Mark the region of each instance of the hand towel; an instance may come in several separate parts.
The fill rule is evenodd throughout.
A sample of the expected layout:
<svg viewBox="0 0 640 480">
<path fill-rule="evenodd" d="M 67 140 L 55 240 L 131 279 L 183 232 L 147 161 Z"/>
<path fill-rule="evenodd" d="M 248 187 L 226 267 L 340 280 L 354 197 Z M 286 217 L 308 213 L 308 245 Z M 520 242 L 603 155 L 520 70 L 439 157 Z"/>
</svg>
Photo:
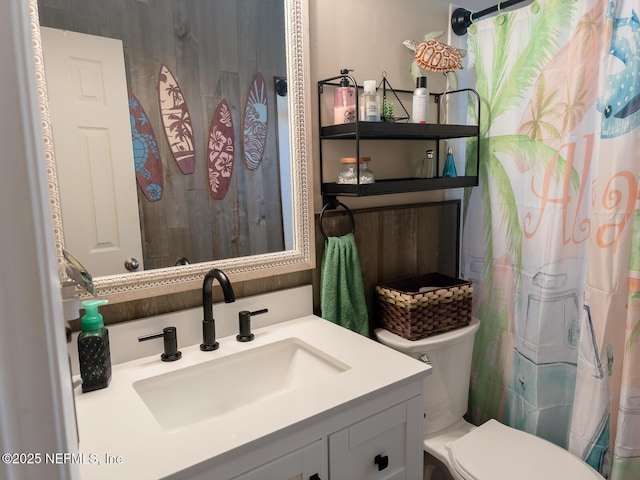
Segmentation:
<svg viewBox="0 0 640 480">
<path fill-rule="evenodd" d="M 369 333 L 368 318 L 361 268 L 354 235 L 350 233 L 340 237 L 327 237 L 321 268 L 321 309 L 323 318 L 368 337 Z"/>
</svg>

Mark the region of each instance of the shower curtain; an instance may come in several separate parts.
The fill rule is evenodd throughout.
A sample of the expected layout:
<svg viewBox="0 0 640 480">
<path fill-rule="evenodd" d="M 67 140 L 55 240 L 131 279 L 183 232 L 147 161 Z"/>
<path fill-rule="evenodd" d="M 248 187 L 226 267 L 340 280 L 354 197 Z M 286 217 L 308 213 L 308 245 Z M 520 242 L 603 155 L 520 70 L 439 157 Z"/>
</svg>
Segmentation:
<svg viewBox="0 0 640 480">
<path fill-rule="evenodd" d="M 466 192 L 461 274 L 475 283 L 474 314 L 482 321 L 474 347 L 469 414 L 476 425 L 492 417 L 551 441 L 581 457 L 608 479 L 640 480 L 640 110 L 640 0 L 540 0 L 525 7 L 478 22 L 470 27 L 466 70 L 481 98 L 480 142 L 467 145 L 467 169 L 474 169 L 475 148 L 481 148 L 480 185 Z"/>
</svg>

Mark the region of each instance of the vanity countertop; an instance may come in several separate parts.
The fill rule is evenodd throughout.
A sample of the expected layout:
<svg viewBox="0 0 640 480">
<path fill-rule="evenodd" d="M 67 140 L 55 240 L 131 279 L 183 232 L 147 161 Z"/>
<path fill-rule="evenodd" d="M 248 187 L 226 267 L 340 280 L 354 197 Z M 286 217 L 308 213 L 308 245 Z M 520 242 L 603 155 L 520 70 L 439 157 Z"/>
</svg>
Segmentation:
<svg viewBox="0 0 640 480">
<path fill-rule="evenodd" d="M 311 315 L 254 330 L 255 340 L 245 343 L 237 342 L 234 335 L 218 339 L 221 348 L 212 352 L 201 352 L 198 344 L 182 349 L 182 360 L 162 363 L 158 354 L 113 366 L 111 385 L 105 389 L 82 394 L 80 385 L 75 387 L 75 396 L 80 443 L 79 451 L 83 459 L 80 466 L 81 479 L 92 480 L 119 478 L 156 479 L 167 477 L 180 478 L 179 472 L 204 462 L 212 468 L 220 461 L 251 451 L 252 445 L 274 435 L 283 436 L 319 418 L 336 413 L 358 399 L 362 400 L 420 380 L 430 372 L 431 367 L 318 317 Z M 310 382 L 302 389 L 287 391 L 278 395 L 198 423 L 168 431 L 162 428 L 133 386 L 135 382 L 290 338 L 296 338 L 345 363 L 349 368 L 336 375 Z"/>
</svg>

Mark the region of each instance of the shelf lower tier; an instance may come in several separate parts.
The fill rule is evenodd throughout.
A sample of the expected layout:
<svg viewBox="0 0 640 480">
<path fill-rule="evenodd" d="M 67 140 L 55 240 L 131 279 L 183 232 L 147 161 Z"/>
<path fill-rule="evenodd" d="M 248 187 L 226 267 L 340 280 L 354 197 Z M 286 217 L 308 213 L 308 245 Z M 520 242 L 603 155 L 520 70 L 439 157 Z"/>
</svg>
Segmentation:
<svg viewBox="0 0 640 480">
<path fill-rule="evenodd" d="M 322 192 L 323 196 L 367 196 L 400 193 L 433 190 L 446 189 L 478 186 L 478 176 L 459 176 L 451 178 L 407 179 L 390 179 L 378 180 L 374 183 L 370 184 L 351 184 L 323 183 L 322 188 Z"/>
</svg>

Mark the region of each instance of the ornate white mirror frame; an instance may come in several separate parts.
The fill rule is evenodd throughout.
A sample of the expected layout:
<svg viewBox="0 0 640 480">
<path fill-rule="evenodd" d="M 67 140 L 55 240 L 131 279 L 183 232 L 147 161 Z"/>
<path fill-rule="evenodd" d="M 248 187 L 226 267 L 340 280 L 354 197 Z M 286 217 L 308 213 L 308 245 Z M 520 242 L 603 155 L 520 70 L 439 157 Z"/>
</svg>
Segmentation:
<svg viewBox="0 0 640 480">
<path fill-rule="evenodd" d="M 310 84 L 308 52 L 308 0 L 283 0 L 285 4 L 286 44 L 291 147 L 294 245 L 293 249 L 279 252 L 226 259 L 168 268 L 99 277 L 93 279 L 98 296 L 109 299 L 113 303 L 190 290 L 200 288 L 205 273 L 212 268 L 221 268 L 234 281 L 241 281 L 311 269 L 315 267 L 312 201 L 312 167 L 310 157 Z M 31 27 L 33 38 L 39 102 L 42 120 L 43 139 L 56 247 L 59 263 L 62 263 L 62 252 L 64 241 L 54 151 L 48 107 L 48 101 L 40 34 L 37 0 L 29 0 Z"/>
</svg>

